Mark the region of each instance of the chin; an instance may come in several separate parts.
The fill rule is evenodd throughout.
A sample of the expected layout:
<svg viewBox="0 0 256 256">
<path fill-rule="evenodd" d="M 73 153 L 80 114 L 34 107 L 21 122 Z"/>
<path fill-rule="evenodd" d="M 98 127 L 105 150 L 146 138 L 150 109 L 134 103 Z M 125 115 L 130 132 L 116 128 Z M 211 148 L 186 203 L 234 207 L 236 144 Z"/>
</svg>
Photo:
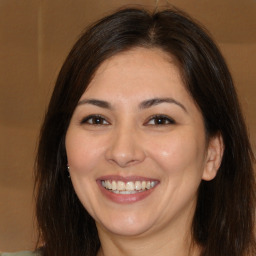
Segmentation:
<svg viewBox="0 0 256 256">
<path fill-rule="evenodd" d="M 96 223 L 98 230 L 103 229 L 113 234 L 121 236 L 138 236 L 143 234 L 149 230 L 153 225 L 153 221 L 151 220 L 147 220 L 147 218 L 143 217 L 139 218 L 138 216 L 133 216 L 131 213 L 130 215 L 116 218 L 111 218 L 111 221 L 106 222 L 108 223 L 102 222 Z"/>
</svg>

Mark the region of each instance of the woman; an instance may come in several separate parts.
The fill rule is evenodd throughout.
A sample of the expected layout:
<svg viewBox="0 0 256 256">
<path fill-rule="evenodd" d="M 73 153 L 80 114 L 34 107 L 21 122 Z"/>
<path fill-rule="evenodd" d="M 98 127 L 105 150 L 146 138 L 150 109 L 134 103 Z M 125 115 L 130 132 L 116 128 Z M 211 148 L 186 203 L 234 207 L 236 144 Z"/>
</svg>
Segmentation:
<svg viewBox="0 0 256 256">
<path fill-rule="evenodd" d="M 141 9 L 124 9 L 99 21 L 88 29 L 74 46 L 61 69 L 41 132 L 36 169 L 37 213 L 42 255 L 99 255 L 167 255 L 236 256 L 255 255 L 254 219 L 255 201 L 255 183 L 252 165 L 253 156 L 237 97 L 230 74 L 224 60 L 216 46 L 204 30 L 185 14 L 175 10 L 167 10 L 151 14 Z"/>
</svg>

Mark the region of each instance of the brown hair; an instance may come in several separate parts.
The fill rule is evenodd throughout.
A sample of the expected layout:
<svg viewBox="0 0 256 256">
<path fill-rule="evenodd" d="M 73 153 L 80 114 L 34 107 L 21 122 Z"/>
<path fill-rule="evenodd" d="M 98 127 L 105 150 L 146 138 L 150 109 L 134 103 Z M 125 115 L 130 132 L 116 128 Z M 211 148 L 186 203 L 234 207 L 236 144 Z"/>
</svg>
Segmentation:
<svg viewBox="0 0 256 256">
<path fill-rule="evenodd" d="M 203 116 L 208 136 L 215 136 L 218 132 L 222 135 L 225 147 L 222 163 L 215 179 L 211 181 L 202 181 L 199 188 L 197 205 L 191 230 L 195 243 L 202 247 L 201 256 L 236 256 L 255 255 L 254 219 L 255 203 L 255 179 L 252 166 L 253 156 L 246 129 L 230 73 L 221 54 L 214 43 L 205 30 L 185 14 L 176 10 L 166 10 L 158 12 L 152 14 L 142 9 L 124 9 L 104 18 L 87 29 L 74 46 L 63 65 L 57 80 L 41 132 L 36 167 L 36 211 L 39 229 L 40 237 L 44 243 L 43 252 L 45 256 L 96 255 L 100 245 L 95 223 L 81 204 L 74 191 L 66 170 L 67 161 L 64 142 L 66 133 L 71 117 L 79 99 L 87 87 L 100 64 L 111 56 L 135 47 L 158 47 L 177 59 L 188 91 L 198 106 Z"/>
</svg>

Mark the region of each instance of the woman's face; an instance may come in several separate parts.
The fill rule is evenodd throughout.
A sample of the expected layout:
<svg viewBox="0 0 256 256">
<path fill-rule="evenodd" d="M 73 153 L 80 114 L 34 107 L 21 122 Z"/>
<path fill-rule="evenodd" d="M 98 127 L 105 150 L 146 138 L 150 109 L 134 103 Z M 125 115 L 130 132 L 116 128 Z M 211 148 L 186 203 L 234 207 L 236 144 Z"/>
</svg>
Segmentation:
<svg viewBox="0 0 256 256">
<path fill-rule="evenodd" d="M 198 187 L 202 179 L 210 180 L 215 177 L 216 172 L 210 163 L 209 148 L 207 144 L 202 116 L 191 97 L 186 90 L 177 67 L 172 59 L 158 49 L 151 49 L 138 48 L 116 55 L 102 63 L 89 86 L 82 96 L 73 114 L 66 136 L 66 148 L 71 178 L 75 191 L 81 202 L 91 216 L 95 219 L 98 230 L 119 235 L 140 235 L 167 229 L 177 232 L 189 229 L 194 212 L 197 196 Z"/>
</svg>

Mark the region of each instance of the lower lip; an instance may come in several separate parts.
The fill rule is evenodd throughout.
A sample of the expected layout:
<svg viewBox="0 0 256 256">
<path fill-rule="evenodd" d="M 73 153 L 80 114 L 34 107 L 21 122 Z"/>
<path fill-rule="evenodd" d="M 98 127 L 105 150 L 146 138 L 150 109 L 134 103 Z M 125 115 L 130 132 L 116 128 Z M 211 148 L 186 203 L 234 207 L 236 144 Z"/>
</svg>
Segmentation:
<svg viewBox="0 0 256 256">
<path fill-rule="evenodd" d="M 97 181 L 98 184 L 100 189 L 104 196 L 105 196 L 112 201 L 116 203 L 123 204 L 125 204 L 134 203 L 142 200 L 149 196 L 154 190 L 156 186 L 153 188 L 140 192 L 133 194 L 117 194 L 110 191 L 106 189 L 101 185 L 101 181 Z"/>
</svg>

